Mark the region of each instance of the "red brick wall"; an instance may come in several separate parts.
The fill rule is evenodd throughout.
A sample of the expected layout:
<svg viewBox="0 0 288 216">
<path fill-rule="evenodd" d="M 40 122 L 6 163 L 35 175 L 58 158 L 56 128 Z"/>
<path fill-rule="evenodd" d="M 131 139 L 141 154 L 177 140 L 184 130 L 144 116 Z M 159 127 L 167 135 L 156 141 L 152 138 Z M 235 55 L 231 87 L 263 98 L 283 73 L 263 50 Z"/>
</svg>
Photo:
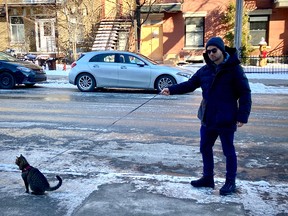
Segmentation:
<svg viewBox="0 0 288 216">
<path fill-rule="evenodd" d="M 177 53 L 183 48 L 184 44 L 184 38 L 185 30 L 184 19 L 182 13 L 178 13 L 176 14 L 165 14 L 163 26 L 163 52 L 164 54 L 169 53 Z"/>
<path fill-rule="evenodd" d="M 164 58 L 169 54 L 175 54 L 179 58 L 189 55 L 194 56 L 202 56 L 204 49 L 192 49 L 190 50 L 184 49 L 185 37 L 185 25 L 183 15 L 184 13 L 203 12 L 207 14 L 205 18 L 205 28 L 204 45 L 211 36 L 220 36 L 224 34 L 223 29 L 220 22 L 220 18 L 228 5 L 230 0 L 209 0 L 205 1 L 195 0 L 185 0 L 182 6 L 182 12 L 177 13 L 165 14 L 163 26 L 163 50 Z M 288 8 L 282 8 L 280 9 L 274 8 L 274 2 L 271 0 L 244 0 L 245 5 L 251 10 L 260 9 L 272 9 L 272 13 L 270 17 L 269 30 L 268 51 L 273 51 L 273 53 L 279 55 L 288 54 Z M 254 54 L 258 54 L 258 50 L 257 46 Z"/>
<path fill-rule="evenodd" d="M 195 0 L 186 1 L 182 4 L 182 13 L 180 12 L 176 14 L 165 14 L 164 18 L 163 29 L 163 50 L 164 58 L 169 54 L 175 54 L 180 60 L 184 56 L 202 56 L 204 49 L 195 49 L 187 50 L 183 49 L 185 44 L 185 21 L 183 15 L 183 13 L 199 12 L 205 12 L 208 14 L 205 18 L 205 35 L 204 44 L 212 36 L 221 35 L 223 30 L 221 26 L 219 17 L 221 16 L 226 7 L 226 3 L 225 2 L 229 3 L 229 0 L 222 0 L 221 2 L 218 0 L 211 0 L 207 1 L 203 5 L 203 1 Z"/>
<path fill-rule="evenodd" d="M 270 54 L 279 55 L 288 55 L 288 8 L 284 8 L 280 9 L 274 9 L 271 16 L 270 15 L 269 32 L 269 39 L 268 46 L 271 48 L 267 50 L 273 52 Z"/>
<path fill-rule="evenodd" d="M 256 7 L 259 9 L 268 9 L 273 7 L 273 4 L 274 0 L 255 0 L 256 2 Z"/>
<path fill-rule="evenodd" d="M 274 8 L 274 1 L 266 0 L 246 0 L 244 1 L 246 8 L 247 6 L 249 10 L 264 9 L 272 9 L 272 13 L 270 16 L 268 39 L 267 43 L 268 43 L 267 49 L 270 54 L 273 55 L 288 55 L 288 8 Z M 257 54 L 260 52 L 256 49 L 252 54 Z"/>
</svg>

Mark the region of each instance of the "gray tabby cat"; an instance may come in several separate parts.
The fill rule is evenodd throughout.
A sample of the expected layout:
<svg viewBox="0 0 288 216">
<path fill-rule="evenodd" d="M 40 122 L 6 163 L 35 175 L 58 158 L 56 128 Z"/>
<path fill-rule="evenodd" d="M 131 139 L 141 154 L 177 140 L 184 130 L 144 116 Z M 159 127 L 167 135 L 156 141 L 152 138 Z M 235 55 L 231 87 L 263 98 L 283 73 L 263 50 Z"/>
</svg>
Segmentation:
<svg viewBox="0 0 288 216">
<path fill-rule="evenodd" d="M 47 191 L 52 191 L 58 189 L 62 184 L 62 180 L 59 176 L 55 176 L 58 180 L 59 181 L 57 185 L 51 188 L 46 178 L 38 169 L 31 166 L 30 166 L 25 157 L 21 154 L 20 157 L 16 157 L 16 162 L 15 160 L 16 165 L 18 165 L 20 170 L 22 170 L 22 178 L 25 184 L 26 189 L 26 193 L 29 193 L 29 185 L 32 192 L 32 194 L 38 195 L 42 195 Z"/>
</svg>

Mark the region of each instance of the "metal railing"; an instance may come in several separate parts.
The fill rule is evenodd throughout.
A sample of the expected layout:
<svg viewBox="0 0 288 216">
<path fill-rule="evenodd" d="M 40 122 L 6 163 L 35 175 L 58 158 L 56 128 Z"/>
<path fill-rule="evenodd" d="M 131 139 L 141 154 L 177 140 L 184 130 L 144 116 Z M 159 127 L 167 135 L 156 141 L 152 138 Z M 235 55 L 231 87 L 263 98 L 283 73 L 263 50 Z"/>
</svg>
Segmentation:
<svg viewBox="0 0 288 216">
<path fill-rule="evenodd" d="M 241 58 L 241 60 L 242 64 L 246 73 L 288 73 L 288 56 L 269 56 L 265 59 L 261 58 L 258 56 L 249 56 L 251 57 Z M 261 61 L 264 61 L 264 64 L 260 64 Z"/>
<path fill-rule="evenodd" d="M 17 4 L 17 5 L 21 4 L 25 5 L 34 4 L 57 4 L 62 2 L 64 0 L 7 0 L 7 4 L 9 5 L 13 5 Z"/>
</svg>

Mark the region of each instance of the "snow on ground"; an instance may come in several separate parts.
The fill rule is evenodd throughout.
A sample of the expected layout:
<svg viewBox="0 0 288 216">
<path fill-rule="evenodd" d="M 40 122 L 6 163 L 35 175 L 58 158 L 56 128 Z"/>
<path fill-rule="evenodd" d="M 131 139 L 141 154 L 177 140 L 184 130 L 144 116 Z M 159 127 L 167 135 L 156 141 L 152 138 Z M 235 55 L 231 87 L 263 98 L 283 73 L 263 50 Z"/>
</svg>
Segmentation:
<svg viewBox="0 0 288 216">
<path fill-rule="evenodd" d="M 272 94 L 288 94 L 288 73 L 276 73 L 272 74 L 264 73 L 249 73 L 247 74 L 246 74 L 249 80 L 252 80 L 253 78 L 254 82 L 252 84 L 250 81 L 250 85 L 252 92 L 253 93 Z M 268 86 L 261 83 L 261 80 L 286 80 L 286 86 Z M 259 80 L 259 82 L 256 81 Z"/>
<path fill-rule="evenodd" d="M 237 179 L 238 193 L 228 196 L 219 196 L 218 190 L 224 184 L 225 178 L 215 178 L 216 190 L 204 188 L 199 189 L 193 188 L 190 186 L 191 177 L 160 174 L 150 174 L 138 173 L 132 170 L 119 171 L 107 164 L 98 161 L 96 166 L 94 160 L 82 160 L 81 163 L 77 163 L 77 170 L 72 167 L 65 169 L 65 164 L 71 164 L 75 159 L 72 153 L 78 150 L 69 150 L 62 156 L 66 159 L 56 161 L 56 163 L 45 165 L 35 164 L 45 175 L 55 173 L 61 173 L 62 176 L 68 175 L 71 177 L 65 179 L 65 183 L 55 192 L 49 193 L 49 197 L 58 201 L 58 205 L 67 210 L 67 215 L 71 215 L 73 212 L 93 191 L 98 190 L 101 185 L 115 184 L 120 183 L 129 183 L 135 187 L 134 192 L 143 190 L 153 194 L 164 195 L 162 196 L 185 200 L 195 200 L 198 204 L 221 203 L 221 204 L 232 203 L 243 204 L 244 209 L 249 211 L 249 215 L 257 216 L 264 215 L 276 215 L 282 213 L 288 213 L 287 202 L 288 187 L 287 183 L 259 181 L 255 182 L 249 181 L 245 181 Z M 16 165 L 9 164 L 5 155 L 15 154 L 14 149 L 4 155 L 0 155 L 0 161 L 5 161 L 6 163 L 0 164 L 0 168 L 2 175 L 2 180 L 9 180 L 13 179 L 13 184 L 7 183 L 5 187 L 1 187 L 1 193 L 19 196 L 23 195 L 24 187 L 23 183 L 20 177 L 20 173 Z M 39 161 L 39 150 L 29 150 L 29 160 L 34 166 L 34 162 Z M 53 148 L 54 153 L 60 155 L 62 148 Z M 42 160 L 49 156 L 43 152 L 41 155 Z M 56 179 L 54 180 L 49 178 L 52 184 L 56 184 Z M 156 143 L 157 146 L 166 145 L 165 143 Z M 113 144 L 117 147 L 117 141 Z M 165 149 L 165 146 L 160 147 Z M 57 172 L 54 168 L 57 167 Z"/>
<path fill-rule="evenodd" d="M 288 73 L 276 73 L 272 74 L 264 73 L 248 73 L 246 74 L 249 80 L 253 78 L 254 82 L 250 82 L 250 85 L 252 93 L 265 94 L 288 94 Z M 70 68 L 70 65 L 67 66 L 67 71 L 62 71 L 63 67 L 60 63 L 55 70 L 46 70 L 47 75 L 48 79 L 46 83 L 40 84 L 41 86 L 50 87 L 66 88 L 73 87 L 71 88 L 76 88 L 78 87 L 74 86 L 68 82 L 68 76 Z M 285 86 L 268 86 L 263 84 L 260 80 L 287 80 L 287 85 Z M 52 77 L 50 76 L 60 76 L 63 78 L 58 80 L 54 78 L 53 80 L 48 77 Z M 259 82 L 257 82 L 257 79 L 259 79 Z"/>
<path fill-rule="evenodd" d="M 104 184 L 125 183 L 128 179 L 131 184 L 135 185 L 135 191 L 145 190 L 149 192 L 175 198 L 197 200 L 197 203 L 236 203 L 243 204 L 245 210 L 250 211 L 250 215 L 276 215 L 280 213 L 287 214 L 288 212 L 287 201 L 288 187 L 287 183 L 262 181 L 256 182 L 237 180 L 237 184 L 240 189 L 239 193 L 227 197 L 219 196 L 218 190 L 206 189 L 192 189 L 190 184 L 191 178 L 185 176 L 155 175 L 129 172 L 125 173 L 120 173 L 110 167 L 103 164 L 103 166 L 95 166 L 95 164 L 84 163 L 79 165 L 78 169 L 83 171 L 71 170 L 63 170 L 62 175 L 72 175 L 76 178 L 68 179 L 58 191 L 49 195 L 53 198 L 59 200 L 59 204 L 68 209 L 67 215 L 69 215 L 94 191 Z M 247 74 L 248 79 L 253 79 L 255 82 L 249 82 L 253 93 L 270 94 L 288 94 L 288 86 L 267 86 L 261 83 L 260 80 L 265 79 L 273 79 L 288 80 L 288 74 L 268 74 L 261 73 L 257 74 Z M 47 70 L 48 79 L 46 83 L 40 84 L 42 86 L 54 88 L 54 87 L 63 88 L 78 88 L 68 83 L 69 65 L 64 72 L 61 65 L 57 65 L 57 70 Z M 15 179 L 20 179 L 14 184 L 6 184 L 10 187 L 2 187 L 1 192 L 17 194 L 17 190 L 20 196 L 24 188 L 19 189 L 19 185 L 23 184 L 19 177 L 20 173 L 16 166 L 9 163 L 6 158 L 0 158 L 4 163 L 0 165 L 0 169 L 3 175 L 15 175 Z M 29 149 L 29 160 L 36 161 L 39 159 L 39 152 L 34 152 Z M 216 178 L 216 187 L 220 188 L 226 179 L 220 178 Z M 45 174 L 50 173 L 56 173 L 51 170 L 42 170 Z M 60 149 L 54 149 L 56 155 L 61 152 Z M 2 176 L 2 179 L 11 179 L 11 176 Z M 77 190 L 73 189 L 77 184 Z M 88 175 L 85 171 L 89 170 Z M 35 154 L 35 158 L 31 157 Z M 98 167 L 96 171 L 94 167 Z"/>
<path fill-rule="evenodd" d="M 250 87 L 253 95 L 253 93 L 264 94 L 288 94 L 288 87 L 280 86 L 267 86 L 261 83 L 250 83 Z"/>
<path fill-rule="evenodd" d="M 139 191 L 144 189 L 152 193 L 161 194 L 169 197 L 173 197 L 181 199 L 188 199 L 197 200 L 198 203 L 209 203 L 213 202 L 227 203 L 232 202 L 242 204 L 246 210 L 249 210 L 251 215 L 275 215 L 281 213 L 288 213 L 287 203 L 284 200 L 279 202 L 279 197 L 285 198 L 288 193 L 288 188 L 287 184 L 281 183 L 269 183 L 265 181 L 253 182 L 237 180 L 237 184 L 241 190 L 240 192 L 232 196 L 223 197 L 214 191 L 209 189 L 191 190 L 191 185 L 186 183 L 191 181 L 190 177 L 163 175 L 155 175 L 131 173 L 115 173 L 115 170 L 111 170 L 107 167 L 103 169 L 105 170 L 100 171 L 93 181 L 87 180 L 83 176 L 83 181 L 79 183 L 80 182 L 76 179 L 67 184 L 67 188 L 62 189 L 66 192 L 60 195 L 59 200 L 67 200 L 63 204 L 70 207 L 71 212 L 78 205 L 75 199 L 72 204 L 70 201 L 74 196 L 78 197 L 79 204 L 94 190 L 103 184 L 124 183 L 128 177 Z M 288 94 L 288 73 L 271 74 L 265 73 L 247 73 L 248 80 L 253 79 L 253 82 L 250 82 L 252 93 L 267 94 Z M 78 88 L 68 83 L 68 76 L 70 68 L 68 67 L 66 71 L 62 71 L 62 65 L 58 65 L 56 71 L 46 71 L 48 75 L 48 82 L 42 85 L 46 87 L 51 87 Z M 287 85 L 283 86 L 267 85 L 261 83 L 261 80 L 283 80 L 287 80 Z M 84 189 L 79 191 L 76 196 L 74 192 L 68 193 L 67 191 L 71 185 L 77 184 L 76 183 Z M 226 179 L 217 178 L 216 181 L 217 187 L 220 188 Z M 50 76 L 58 76 L 63 78 L 58 80 L 54 78 L 53 81 L 49 79 Z M 157 180 L 158 184 L 151 184 L 151 180 Z M 262 198 L 269 193 L 267 200 Z M 183 191 L 189 191 L 189 193 L 183 193 Z M 53 194 L 50 196 L 58 196 L 57 194 Z"/>
</svg>

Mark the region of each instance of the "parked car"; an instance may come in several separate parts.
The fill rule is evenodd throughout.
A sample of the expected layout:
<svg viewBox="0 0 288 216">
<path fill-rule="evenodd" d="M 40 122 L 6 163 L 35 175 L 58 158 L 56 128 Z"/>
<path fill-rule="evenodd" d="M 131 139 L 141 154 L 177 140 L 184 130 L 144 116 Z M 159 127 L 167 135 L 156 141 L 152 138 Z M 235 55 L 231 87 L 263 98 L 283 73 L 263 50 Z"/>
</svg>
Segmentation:
<svg viewBox="0 0 288 216">
<path fill-rule="evenodd" d="M 133 53 L 131 52 L 110 50 L 108 51 L 94 51 L 85 53 L 80 56 L 78 60 L 71 65 L 71 69 L 69 73 L 69 82 L 74 85 L 76 85 L 80 91 L 86 92 L 93 91 L 96 87 L 119 88 L 155 89 L 160 91 L 165 87 L 188 80 L 191 76 L 193 72 L 176 67 L 161 65 L 142 55 Z"/>
<path fill-rule="evenodd" d="M 37 83 L 43 82 L 47 80 L 47 77 L 45 71 L 39 66 L 27 61 L 22 61 L 7 54 L 3 52 L 0 52 L 0 88 L 3 89 L 9 89 L 14 88 L 16 84 L 23 84 L 27 86 L 32 86 L 36 84 Z"/>
</svg>

